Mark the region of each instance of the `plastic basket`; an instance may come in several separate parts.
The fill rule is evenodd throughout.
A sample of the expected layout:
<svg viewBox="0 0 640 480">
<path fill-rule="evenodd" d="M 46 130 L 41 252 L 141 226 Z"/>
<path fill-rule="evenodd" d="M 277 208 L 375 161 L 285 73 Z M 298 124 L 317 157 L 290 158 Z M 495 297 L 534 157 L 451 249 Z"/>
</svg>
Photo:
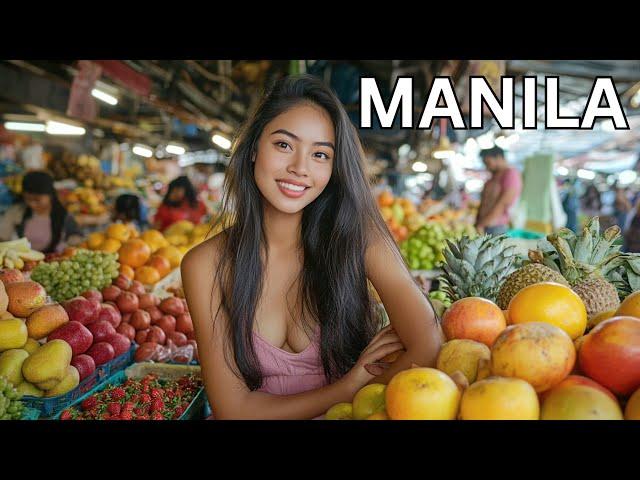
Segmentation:
<svg viewBox="0 0 640 480">
<path fill-rule="evenodd" d="M 80 382 L 76 388 L 62 395 L 48 398 L 42 397 L 27 396 L 21 397 L 26 406 L 38 410 L 41 417 L 52 417 L 70 405 L 81 396 L 90 391 L 100 384 L 103 380 L 111 375 L 128 367 L 133 361 L 133 357 L 135 349 L 133 345 L 129 351 L 110 361 L 97 367 L 94 372 Z"/>
<path fill-rule="evenodd" d="M 545 237 L 545 235 L 541 233 L 524 230 L 518 229 L 510 230 L 506 233 L 507 237 L 528 240 L 536 240 Z"/>
<path fill-rule="evenodd" d="M 73 407 L 80 404 L 87 398 L 111 386 L 116 386 L 121 384 L 130 378 L 137 379 L 141 379 L 148 373 L 156 373 L 161 378 L 168 379 L 177 378 L 190 373 L 197 373 L 199 376 L 200 368 L 195 366 L 159 364 L 148 362 L 134 364 L 129 368 L 117 372 L 85 394 L 78 398 L 71 404 L 67 407 Z M 204 387 L 201 387 L 196 395 L 178 420 L 185 420 L 204 419 L 208 409 Z M 59 419 L 61 412 L 57 412 L 55 419 Z"/>
<path fill-rule="evenodd" d="M 21 420 L 38 420 L 40 416 L 40 410 L 33 408 L 25 407 L 22 414 Z"/>
</svg>

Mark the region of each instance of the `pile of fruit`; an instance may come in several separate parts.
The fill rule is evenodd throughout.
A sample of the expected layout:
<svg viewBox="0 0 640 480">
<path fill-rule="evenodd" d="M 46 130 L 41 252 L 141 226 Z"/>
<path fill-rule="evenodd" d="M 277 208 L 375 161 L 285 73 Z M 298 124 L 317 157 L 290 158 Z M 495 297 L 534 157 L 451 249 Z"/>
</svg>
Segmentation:
<svg viewBox="0 0 640 480">
<path fill-rule="evenodd" d="M 409 200 L 405 198 L 396 198 L 388 191 L 384 191 L 379 195 L 377 200 L 380 211 L 395 241 L 399 243 L 406 239 L 409 235 L 417 230 L 425 224 L 425 219 L 417 210 L 416 206 Z"/>
<path fill-rule="evenodd" d="M 0 242 L 0 268 L 17 269 L 23 271 L 28 271 L 35 267 L 39 262 L 45 259 L 45 255 L 43 253 L 33 250 L 30 243 L 27 238 L 23 237 L 18 240 Z"/>
<path fill-rule="evenodd" d="M 207 224 L 194 225 L 191 221 L 183 220 L 175 223 L 168 227 L 164 232 L 164 236 L 169 244 L 180 248 L 183 253 L 218 232 L 213 230 L 210 235 L 211 226 Z"/>
<path fill-rule="evenodd" d="M 470 225 L 459 225 L 455 229 L 451 229 L 438 223 L 428 223 L 417 230 L 407 239 L 399 244 L 399 248 L 408 266 L 413 270 L 431 270 L 440 265 L 444 260 L 443 250 L 446 246 L 445 241 L 449 239 L 459 239 L 465 236 L 472 238 L 477 234 L 474 227 Z"/>
<path fill-rule="evenodd" d="M 640 255 L 620 252 L 618 227 L 611 227 L 601 234 L 598 217 L 591 219 L 579 235 L 564 229 L 540 242 L 538 251 L 530 251 L 527 262 L 518 257 L 514 246 L 504 237 L 483 236 L 447 242 L 441 293 L 431 295 L 434 303 L 441 302 L 443 332 L 447 341 L 439 352 L 436 368 L 414 368 L 400 372 L 386 385 L 364 387 L 350 404 L 339 404 L 326 413 L 329 418 L 456 419 L 640 419 L 640 274 Z"/>
<path fill-rule="evenodd" d="M 182 377 L 177 380 L 168 380 L 160 379 L 152 373 L 139 380 L 129 379 L 120 385 L 113 385 L 83 400 L 79 407 L 74 407 L 64 410 L 60 415 L 60 420 L 175 420 L 180 418 L 187 409 L 202 386 L 202 380 L 192 375 Z"/>
<path fill-rule="evenodd" d="M 0 420 L 18 420 L 22 418 L 22 414 L 24 410 L 24 406 L 20 399 L 20 395 L 10 382 L 5 378 L 0 375 Z"/>
<path fill-rule="evenodd" d="M 80 187 L 72 191 L 58 191 L 61 202 L 71 214 L 101 215 L 107 212 L 107 208 L 105 204 L 104 192 L 90 188 Z"/>
<path fill-rule="evenodd" d="M 95 156 L 83 155 L 75 156 L 69 152 L 65 152 L 60 160 L 56 161 L 50 162 L 49 167 L 54 178 L 58 180 L 75 179 L 82 185 L 89 188 L 109 189 L 110 185 L 109 177 L 103 172 L 100 166 L 100 162 Z"/>
<path fill-rule="evenodd" d="M 120 223 L 113 223 L 103 232 L 96 232 L 89 235 L 86 242 L 81 245 L 91 250 L 116 253 L 120 266 L 120 273 L 132 280 L 136 280 L 147 286 L 152 286 L 165 277 L 174 269 L 178 267 L 186 250 L 170 244 L 163 234 L 156 230 L 146 230 L 140 234 L 133 226 Z"/>
<path fill-rule="evenodd" d="M 64 301 L 79 295 L 84 291 L 91 289 L 101 289 L 111 284 L 112 280 L 119 275 L 119 265 L 117 259 L 117 254 L 80 249 L 73 251 L 71 256 L 63 257 L 58 260 L 40 263 L 31 273 L 31 279 L 41 284 L 55 301 Z"/>
</svg>

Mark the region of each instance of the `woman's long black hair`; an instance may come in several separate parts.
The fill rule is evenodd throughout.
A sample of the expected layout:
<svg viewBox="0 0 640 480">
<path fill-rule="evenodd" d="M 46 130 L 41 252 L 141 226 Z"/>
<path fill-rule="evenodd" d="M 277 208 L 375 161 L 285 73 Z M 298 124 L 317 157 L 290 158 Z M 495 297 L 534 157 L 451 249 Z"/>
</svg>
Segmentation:
<svg viewBox="0 0 640 480">
<path fill-rule="evenodd" d="M 63 232 L 65 220 L 68 213 L 58 198 L 54 185 L 54 180 L 48 173 L 40 171 L 33 171 L 26 174 L 23 179 L 22 186 L 23 193 L 28 193 L 42 195 L 49 195 L 51 202 L 51 210 L 50 214 L 52 234 L 50 243 L 43 253 L 49 253 L 53 251 L 61 240 Z M 18 232 L 21 237 L 24 233 L 24 227 L 28 219 L 32 217 L 33 213 L 31 209 L 27 205 L 22 220 L 18 228 Z"/>
<path fill-rule="evenodd" d="M 190 205 L 192 207 L 196 207 L 198 202 L 197 199 L 197 193 L 193 185 L 187 176 L 180 176 L 171 181 L 168 186 L 167 192 L 164 198 L 162 203 L 169 206 L 180 206 L 175 204 L 169 200 L 172 190 L 179 187 L 183 188 L 185 192 L 185 197 Z"/>
<path fill-rule="evenodd" d="M 259 139 L 266 125 L 276 117 L 300 103 L 312 103 L 324 109 L 331 118 L 335 129 L 336 149 L 332 175 L 324 191 L 304 209 L 301 230 L 304 261 L 299 280 L 298 298 L 305 331 L 309 332 L 312 323 L 319 323 L 321 356 L 325 375 L 329 381 L 339 378 L 352 368 L 361 353 L 381 326 L 381 319 L 375 312 L 365 273 L 365 250 L 375 234 L 397 249 L 379 212 L 365 173 L 363 150 L 356 130 L 335 94 L 317 78 L 304 75 L 280 79 L 258 106 L 235 142 L 225 180 L 222 214 L 219 218 L 224 227 L 219 267 L 216 272 L 216 284 L 221 289 L 221 308 L 229 318 L 225 354 L 228 361 L 232 353 L 241 375 L 250 389 L 258 389 L 262 383 L 262 374 L 253 348 L 252 335 L 257 304 L 262 290 L 266 245 L 263 220 L 263 200 L 254 178 L 252 158 L 257 150 Z M 315 322 L 309 322 L 306 313 L 310 314 Z"/>
</svg>

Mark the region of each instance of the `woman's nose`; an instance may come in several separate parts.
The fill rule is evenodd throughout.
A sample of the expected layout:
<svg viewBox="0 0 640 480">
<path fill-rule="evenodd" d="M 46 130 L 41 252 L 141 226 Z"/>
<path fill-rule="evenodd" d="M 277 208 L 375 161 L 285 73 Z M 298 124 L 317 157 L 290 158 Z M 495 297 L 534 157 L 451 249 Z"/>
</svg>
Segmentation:
<svg viewBox="0 0 640 480">
<path fill-rule="evenodd" d="M 304 152 L 299 150 L 300 151 L 295 152 L 291 159 L 291 163 L 289 165 L 287 169 L 289 173 L 295 174 L 299 176 L 304 176 L 308 175 L 308 167 L 307 163 L 308 161 L 307 156 Z"/>
</svg>

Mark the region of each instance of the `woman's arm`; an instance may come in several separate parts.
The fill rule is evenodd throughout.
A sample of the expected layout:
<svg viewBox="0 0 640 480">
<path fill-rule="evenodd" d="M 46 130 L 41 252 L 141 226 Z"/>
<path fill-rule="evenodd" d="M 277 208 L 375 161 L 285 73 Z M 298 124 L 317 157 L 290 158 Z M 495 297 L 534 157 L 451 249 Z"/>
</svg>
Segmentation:
<svg viewBox="0 0 640 480">
<path fill-rule="evenodd" d="M 367 354 L 363 355 L 354 369 L 338 381 L 324 387 L 294 395 L 275 395 L 249 390 L 243 379 L 233 374 L 236 367 L 233 355 L 229 355 L 230 366 L 226 361 L 224 351 L 226 318 L 221 311 L 214 325 L 214 316 L 220 304 L 220 293 L 213 279 L 217 266 L 216 251 L 218 251 L 220 236 L 215 236 L 189 251 L 182 261 L 181 270 L 185 294 L 193 321 L 204 383 L 215 419 L 311 419 L 323 414 L 332 406 L 341 402 L 350 402 L 357 391 L 374 376 L 365 371 L 364 365 L 376 361 L 401 348 L 395 335 L 379 335 L 375 345 L 370 345 Z"/>
<path fill-rule="evenodd" d="M 383 374 L 372 379 L 370 383 L 388 383 L 395 374 L 416 364 L 425 367 L 435 367 L 437 356 L 444 339 L 442 331 L 436 319 L 434 311 L 427 299 L 417 286 L 399 254 L 381 238 L 377 237 L 367 249 L 365 260 L 368 278 L 378 293 L 388 315 L 391 324 L 405 348 L 406 352 L 402 353 Z"/>
</svg>

